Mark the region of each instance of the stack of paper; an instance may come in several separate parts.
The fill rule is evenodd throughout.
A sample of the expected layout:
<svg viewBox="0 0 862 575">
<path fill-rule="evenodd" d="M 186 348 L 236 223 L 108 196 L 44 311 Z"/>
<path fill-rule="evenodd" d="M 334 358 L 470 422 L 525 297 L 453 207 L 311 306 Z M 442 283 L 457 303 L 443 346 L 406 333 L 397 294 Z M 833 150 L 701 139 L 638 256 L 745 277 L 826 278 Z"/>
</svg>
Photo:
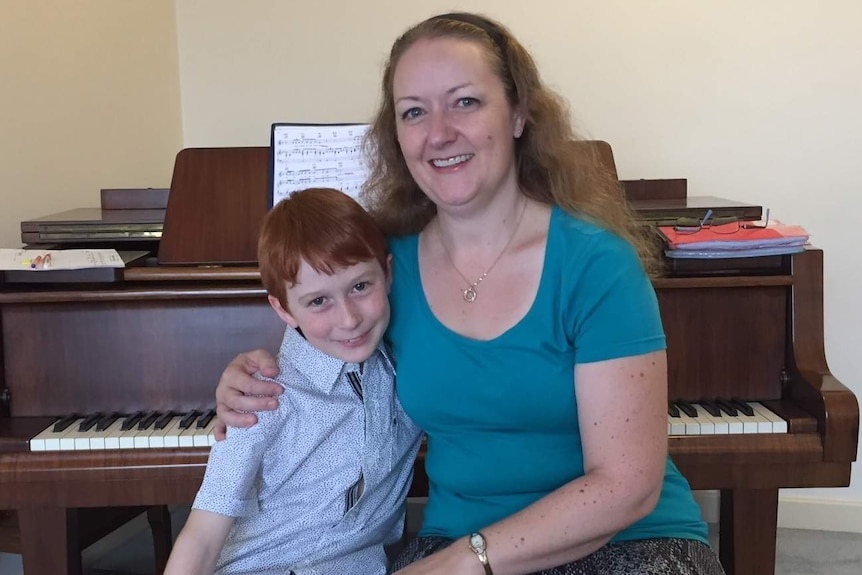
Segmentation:
<svg viewBox="0 0 862 575">
<path fill-rule="evenodd" d="M 679 230 L 671 226 L 660 226 L 659 230 L 667 241 L 666 256 L 673 258 L 690 258 L 694 259 L 751 257 L 797 253 L 803 250 L 809 238 L 808 232 L 800 226 L 789 226 L 773 220 L 765 227 L 745 227 L 736 222 L 719 226 L 703 227 L 693 233 L 689 230 Z"/>
<path fill-rule="evenodd" d="M 123 268 L 125 265 L 123 260 L 115 249 L 79 249 L 59 250 L 15 249 L 2 248 L 0 252 L 0 270 L 7 271 L 28 271 L 37 272 L 53 270 L 69 270 L 95 268 Z"/>
</svg>

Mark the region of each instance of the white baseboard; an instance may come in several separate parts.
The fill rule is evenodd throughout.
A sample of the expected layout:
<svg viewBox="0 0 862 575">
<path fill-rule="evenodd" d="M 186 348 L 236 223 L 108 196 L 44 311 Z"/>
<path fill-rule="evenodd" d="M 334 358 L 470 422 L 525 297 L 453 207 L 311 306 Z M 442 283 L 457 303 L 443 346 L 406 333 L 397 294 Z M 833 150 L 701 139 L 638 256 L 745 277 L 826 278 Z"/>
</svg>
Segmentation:
<svg viewBox="0 0 862 575">
<path fill-rule="evenodd" d="M 793 497 L 779 497 L 778 526 L 786 528 L 843 532 L 862 533 L 862 502 L 825 499 Z"/>
<path fill-rule="evenodd" d="M 720 496 L 719 491 L 714 491 L 694 491 L 694 497 L 701 509 L 701 513 L 703 520 L 710 524 L 716 524 L 719 522 L 720 506 Z"/>
<path fill-rule="evenodd" d="M 862 502 L 787 496 L 779 496 L 778 527 L 784 528 L 857 533 L 862 533 Z M 700 506 L 703 518 L 708 523 L 718 523 L 719 518 L 720 500 L 718 491 L 695 491 L 695 499 Z"/>
</svg>

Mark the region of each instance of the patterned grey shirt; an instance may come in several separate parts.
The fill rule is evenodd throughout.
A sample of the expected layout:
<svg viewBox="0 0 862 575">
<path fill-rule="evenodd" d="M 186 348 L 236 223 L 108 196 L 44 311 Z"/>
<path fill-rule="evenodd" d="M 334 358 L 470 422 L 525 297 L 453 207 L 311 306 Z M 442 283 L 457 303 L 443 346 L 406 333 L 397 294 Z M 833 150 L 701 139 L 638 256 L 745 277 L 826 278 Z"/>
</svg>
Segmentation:
<svg viewBox="0 0 862 575">
<path fill-rule="evenodd" d="M 259 573 L 267 571 L 301 574 L 385 574 L 387 570 L 384 545 L 396 542 L 402 533 L 406 498 L 421 432 L 405 413 L 395 395 L 394 367 L 383 345 L 362 365 L 347 363 L 318 351 L 293 329 L 287 327 L 278 358 L 280 374 L 276 380 L 286 388 L 275 411 L 258 413 L 258 424 L 250 428 L 228 428 L 227 439 L 213 446 L 204 478 L 193 507 L 237 518 L 218 560 L 217 574 Z"/>
</svg>

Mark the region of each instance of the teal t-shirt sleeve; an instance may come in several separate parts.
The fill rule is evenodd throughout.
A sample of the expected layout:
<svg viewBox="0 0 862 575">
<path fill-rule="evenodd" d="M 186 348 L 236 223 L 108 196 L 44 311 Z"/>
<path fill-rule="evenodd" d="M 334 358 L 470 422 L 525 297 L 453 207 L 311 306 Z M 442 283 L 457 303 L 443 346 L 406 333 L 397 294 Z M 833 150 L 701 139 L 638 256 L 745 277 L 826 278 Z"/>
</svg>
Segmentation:
<svg viewBox="0 0 862 575">
<path fill-rule="evenodd" d="M 575 353 L 575 363 L 588 363 L 644 354 L 666 348 L 666 342 L 655 292 L 634 248 L 623 240 L 605 231 L 601 231 L 591 236 L 592 241 L 581 247 L 590 254 L 574 252 L 564 268 L 564 280 L 572 284 L 561 292 L 570 294 L 566 322 Z"/>
</svg>

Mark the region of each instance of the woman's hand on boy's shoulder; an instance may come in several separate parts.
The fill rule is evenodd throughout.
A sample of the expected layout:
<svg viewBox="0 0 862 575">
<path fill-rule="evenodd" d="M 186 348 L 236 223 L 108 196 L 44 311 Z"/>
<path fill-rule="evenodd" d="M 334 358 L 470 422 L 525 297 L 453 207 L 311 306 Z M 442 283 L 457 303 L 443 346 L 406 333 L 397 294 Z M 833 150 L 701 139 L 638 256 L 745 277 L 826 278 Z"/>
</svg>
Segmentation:
<svg viewBox="0 0 862 575">
<path fill-rule="evenodd" d="M 216 391 L 217 411 L 219 420 L 214 431 L 218 440 L 224 439 L 226 425 L 237 427 L 250 427 L 257 422 L 256 414 L 247 412 L 275 410 L 279 404 L 276 397 L 283 392 L 282 386 L 275 382 L 256 379 L 253 374 L 259 373 L 266 377 L 274 377 L 278 375 L 277 363 L 271 354 L 265 350 L 260 349 L 238 355 L 230 362 L 221 375 Z"/>
<path fill-rule="evenodd" d="M 259 349 L 248 352 L 242 353 L 235 357 L 227 367 L 221 376 L 223 380 L 233 366 L 238 366 L 243 373 L 247 375 L 252 375 L 258 372 L 265 377 L 272 378 L 276 377 L 279 373 L 278 365 L 276 360 L 270 352 L 264 349 Z"/>
</svg>

